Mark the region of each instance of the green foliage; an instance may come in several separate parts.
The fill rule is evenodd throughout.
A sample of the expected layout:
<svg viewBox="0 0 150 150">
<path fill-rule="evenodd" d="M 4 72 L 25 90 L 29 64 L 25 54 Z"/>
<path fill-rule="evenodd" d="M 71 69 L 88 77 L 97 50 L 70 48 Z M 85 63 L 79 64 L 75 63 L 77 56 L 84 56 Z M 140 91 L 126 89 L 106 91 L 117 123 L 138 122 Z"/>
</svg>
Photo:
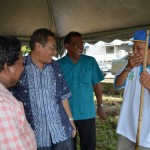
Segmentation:
<svg viewBox="0 0 150 150">
<path fill-rule="evenodd" d="M 29 46 L 23 45 L 21 48 L 21 50 L 24 56 L 29 54 L 31 50 Z"/>
</svg>

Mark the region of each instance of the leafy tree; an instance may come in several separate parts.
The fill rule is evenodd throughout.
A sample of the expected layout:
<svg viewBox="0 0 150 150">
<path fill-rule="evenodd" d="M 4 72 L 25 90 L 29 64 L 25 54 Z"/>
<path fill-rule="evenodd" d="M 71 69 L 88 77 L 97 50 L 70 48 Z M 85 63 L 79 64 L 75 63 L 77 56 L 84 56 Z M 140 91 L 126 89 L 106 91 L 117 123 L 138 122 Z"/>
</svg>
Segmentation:
<svg viewBox="0 0 150 150">
<path fill-rule="evenodd" d="M 24 56 L 28 55 L 29 54 L 31 50 L 29 46 L 23 45 L 21 48 L 21 50 Z"/>
</svg>

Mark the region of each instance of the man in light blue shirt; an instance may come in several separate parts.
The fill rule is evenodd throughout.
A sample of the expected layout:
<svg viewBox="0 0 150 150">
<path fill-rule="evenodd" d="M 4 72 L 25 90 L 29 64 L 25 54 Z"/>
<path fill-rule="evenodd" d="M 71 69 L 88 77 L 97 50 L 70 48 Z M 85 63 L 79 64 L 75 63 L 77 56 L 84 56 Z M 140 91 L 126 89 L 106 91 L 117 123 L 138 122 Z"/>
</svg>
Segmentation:
<svg viewBox="0 0 150 150">
<path fill-rule="evenodd" d="M 146 67 L 146 71 L 143 71 L 143 67 L 142 66 L 144 61 L 144 57 L 146 44 L 146 30 L 139 30 L 134 32 L 133 43 L 133 54 L 128 56 L 128 62 L 126 66 L 125 66 L 117 72 L 115 80 L 115 87 L 118 89 L 124 88 L 123 101 L 119 119 L 117 127 L 118 139 L 117 150 L 135 150 L 135 146 L 137 146 L 136 144 L 138 144 L 138 148 L 140 150 L 150 150 L 150 120 L 149 122 L 150 114 L 150 37 L 148 43 L 148 47 L 147 56 Z M 145 87 L 144 88 L 144 92 L 143 94 L 144 98 L 142 110 L 142 116 L 140 119 L 139 116 L 140 103 L 141 91 L 141 86 Z M 140 143 L 136 143 L 137 139 L 138 123 L 139 119 L 141 121 L 139 142 Z"/>
<path fill-rule="evenodd" d="M 102 92 L 100 80 L 101 82 L 104 78 L 100 69 L 96 61 L 93 57 L 87 56 L 82 54 L 83 50 L 83 46 L 84 42 L 83 42 L 81 34 L 77 32 L 70 32 L 65 38 L 64 43 L 68 53 L 66 56 L 58 60 L 64 75 L 67 83 L 71 91 L 72 95 L 73 96 L 69 98 L 69 102 L 70 106 L 72 112 L 76 127 L 79 133 L 81 150 L 95 150 L 96 144 L 95 118 L 96 114 L 95 110 L 94 97 L 93 92 L 95 92 L 96 97 L 98 106 L 97 109 L 98 114 L 100 118 L 105 119 L 106 117 L 104 110 L 103 112 L 102 96 Z M 76 147 L 76 139 L 75 137 L 74 143 L 75 149 Z"/>
</svg>

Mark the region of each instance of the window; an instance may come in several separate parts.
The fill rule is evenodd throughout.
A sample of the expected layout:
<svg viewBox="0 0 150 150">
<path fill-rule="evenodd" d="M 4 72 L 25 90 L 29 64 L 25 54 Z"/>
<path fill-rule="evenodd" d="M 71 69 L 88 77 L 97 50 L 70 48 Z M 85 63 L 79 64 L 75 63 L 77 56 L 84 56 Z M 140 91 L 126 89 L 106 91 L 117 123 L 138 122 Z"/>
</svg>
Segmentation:
<svg viewBox="0 0 150 150">
<path fill-rule="evenodd" d="M 106 49 L 106 54 L 110 53 L 114 53 L 114 47 L 111 47 L 107 46 Z"/>
</svg>

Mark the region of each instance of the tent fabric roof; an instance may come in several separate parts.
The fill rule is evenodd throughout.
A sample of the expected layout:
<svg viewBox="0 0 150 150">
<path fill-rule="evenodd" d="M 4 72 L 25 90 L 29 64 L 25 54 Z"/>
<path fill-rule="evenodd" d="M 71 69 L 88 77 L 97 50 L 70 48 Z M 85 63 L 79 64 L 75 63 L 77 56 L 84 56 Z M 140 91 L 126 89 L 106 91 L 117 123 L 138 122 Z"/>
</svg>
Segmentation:
<svg viewBox="0 0 150 150">
<path fill-rule="evenodd" d="M 83 34 L 85 39 L 89 40 L 111 40 L 116 38 L 128 40 L 129 39 L 133 31 L 137 29 L 150 27 L 150 15 L 149 11 L 150 1 L 148 0 L 86 0 L 0 0 L 0 35 L 12 35 L 20 37 L 29 37 L 35 29 L 40 28 L 46 28 L 50 29 L 56 33 L 61 38 L 65 36 L 68 32 L 73 31 L 77 31 Z"/>
</svg>

